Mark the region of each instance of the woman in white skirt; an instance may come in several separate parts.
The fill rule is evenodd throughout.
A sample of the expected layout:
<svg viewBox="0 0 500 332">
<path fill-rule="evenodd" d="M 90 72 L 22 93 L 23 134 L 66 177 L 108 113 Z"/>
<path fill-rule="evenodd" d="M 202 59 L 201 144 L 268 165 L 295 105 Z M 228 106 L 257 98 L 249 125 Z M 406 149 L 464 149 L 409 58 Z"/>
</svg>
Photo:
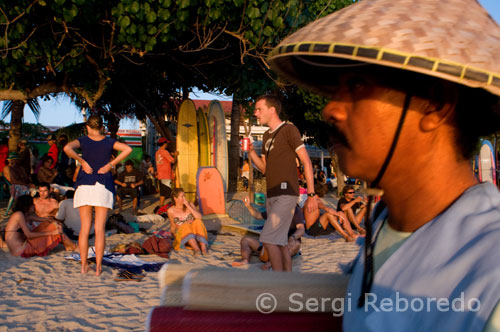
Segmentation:
<svg viewBox="0 0 500 332">
<path fill-rule="evenodd" d="M 75 183 L 74 207 L 79 209 L 81 221 L 81 230 L 79 234 L 79 245 L 81 261 L 81 273 L 88 273 L 87 255 L 88 251 L 88 237 L 92 222 L 92 208 L 95 207 L 95 239 L 96 261 L 96 275 L 100 275 L 102 271 L 102 261 L 105 244 L 105 226 L 108 210 L 113 208 L 113 201 L 115 189 L 111 170 L 131 153 L 131 147 L 103 135 L 103 125 L 102 118 L 97 115 L 91 115 L 86 124 L 88 135 L 79 138 L 67 144 L 64 148 L 64 152 L 70 157 L 81 163 L 81 168 Z M 111 155 L 113 150 L 121 151 L 118 157 L 110 162 Z M 78 155 L 75 150 L 81 148 L 82 156 Z"/>
</svg>

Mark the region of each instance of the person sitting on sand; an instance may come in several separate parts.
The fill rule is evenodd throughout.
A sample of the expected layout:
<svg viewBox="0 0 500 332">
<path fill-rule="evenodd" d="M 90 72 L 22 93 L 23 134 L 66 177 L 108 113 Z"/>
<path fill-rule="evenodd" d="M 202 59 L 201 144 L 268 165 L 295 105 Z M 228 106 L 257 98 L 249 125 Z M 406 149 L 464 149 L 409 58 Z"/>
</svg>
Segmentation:
<svg viewBox="0 0 500 332">
<path fill-rule="evenodd" d="M 344 212 L 348 219 L 356 228 L 361 235 L 363 235 L 367 232 L 360 226 L 360 224 L 364 217 L 366 212 L 366 206 L 363 202 L 363 197 L 358 197 L 354 198 L 355 192 L 354 187 L 350 185 L 346 185 L 342 190 L 343 196 L 339 201 L 337 207 L 337 211 L 340 212 L 340 211 Z"/>
<path fill-rule="evenodd" d="M 304 211 L 306 227 L 306 233 L 311 236 L 317 236 L 326 235 L 334 233 L 336 229 L 345 240 L 347 242 L 353 242 L 358 237 L 354 233 L 346 216 L 343 212 L 338 212 L 324 204 L 324 203 L 320 197 L 324 197 L 325 190 L 322 184 L 317 184 L 315 187 L 315 199 L 317 200 L 319 209 L 312 212 Z M 322 213 L 319 211 L 321 210 L 325 211 Z"/>
<path fill-rule="evenodd" d="M 249 236 L 244 236 L 240 242 L 242 259 L 238 261 L 234 261 L 232 264 L 233 267 L 239 267 L 248 264 L 251 254 L 255 251 L 259 256 L 260 260 L 265 263 L 261 268 L 264 270 L 271 268 L 271 263 L 265 250 L 261 242 L 257 238 Z M 288 234 L 288 248 L 290 252 L 290 256 L 293 257 L 299 252 L 301 244 L 301 238 L 304 233 L 304 216 L 301 209 L 297 205 L 295 211 Z M 260 212 L 251 205 L 249 197 L 247 195 L 243 201 L 248 210 L 253 217 L 257 219 L 267 219 L 267 212 Z"/>
<path fill-rule="evenodd" d="M 72 240 L 78 240 L 78 238 L 81 228 L 80 214 L 79 209 L 74 207 L 74 198 L 75 190 L 68 190 L 65 194 L 65 199 L 59 203 L 59 208 L 57 214 L 55 218 L 59 221 L 63 223 L 63 230 L 66 235 Z M 89 238 L 92 238 L 94 235 L 94 227 L 92 224 L 89 234 Z"/>
<path fill-rule="evenodd" d="M 11 183 L 10 192 L 11 196 L 15 199 L 20 196 L 26 194 L 30 194 L 30 188 L 34 187 L 34 185 L 30 183 L 29 175 L 25 171 L 25 170 L 19 162 L 20 160 L 19 156 L 16 152 L 12 152 L 7 156 L 8 164 L 3 170 L 3 174 L 7 180 Z"/>
<path fill-rule="evenodd" d="M 36 216 L 44 218 L 51 217 L 55 217 L 57 213 L 59 206 L 59 202 L 55 199 L 50 197 L 50 185 L 47 183 L 42 183 L 38 186 L 38 190 L 40 197 L 34 199 L 35 210 Z"/>
<path fill-rule="evenodd" d="M 189 246 L 193 251 L 193 256 L 198 256 L 200 253 L 204 255 L 208 255 L 208 240 L 207 231 L 201 219 L 202 215 L 198 209 L 194 205 L 185 198 L 185 194 L 183 188 L 177 188 L 172 191 L 172 196 L 174 200 L 174 206 L 170 207 L 167 212 L 171 227 L 170 231 L 175 235 L 175 240 L 173 246 L 174 250 L 178 250 L 182 247 Z"/>
<path fill-rule="evenodd" d="M 64 245 L 66 250 L 73 250 L 77 247 L 70 239 L 65 236 L 60 225 L 55 222 L 44 221 L 32 231 L 28 226 L 27 221 L 27 215 L 34 210 L 33 198 L 28 195 L 22 195 L 17 200 L 13 210 L 14 211 L 7 223 L 5 230 L 5 240 L 10 252 L 14 256 L 19 256 L 27 258 L 34 256 L 45 256 L 60 243 Z"/>
<path fill-rule="evenodd" d="M 136 215 L 138 207 L 139 188 L 144 182 L 142 173 L 134 167 L 133 161 L 129 159 L 125 163 L 125 171 L 119 173 L 117 177 L 113 182 L 118 185 L 116 197 L 118 203 L 119 209 L 119 213 L 123 212 L 122 211 L 122 202 L 126 195 L 130 195 L 133 201 L 133 205 L 132 210 L 134 215 Z"/>
<path fill-rule="evenodd" d="M 54 168 L 52 167 L 53 161 L 53 160 L 50 156 L 46 155 L 45 155 L 42 160 L 42 165 L 39 169 L 37 173 L 37 178 L 40 184 L 41 183 L 48 183 L 50 184 L 54 182 L 54 180 L 58 174 L 58 171 Z"/>
</svg>

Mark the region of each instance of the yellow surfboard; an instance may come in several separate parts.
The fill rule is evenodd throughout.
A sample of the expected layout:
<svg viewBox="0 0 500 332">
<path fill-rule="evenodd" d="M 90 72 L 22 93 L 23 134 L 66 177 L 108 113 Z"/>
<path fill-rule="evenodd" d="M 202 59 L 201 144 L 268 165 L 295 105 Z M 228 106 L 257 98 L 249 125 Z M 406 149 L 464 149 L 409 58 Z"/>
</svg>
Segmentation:
<svg viewBox="0 0 500 332">
<path fill-rule="evenodd" d="M 183 188 L 187 199 L 193 203 L 196 195 L 196 176 L 198 167 L 199 159 L 197 112 L 193 100 L 187 99 L 182 102 L 178 115 L 177 134 L 176 142 L 179 153 L 177 158 L 178 180 L 179 186 Z"/>
<path fill-rule="evenodd" d="M 199 167 L 211 166 L 210 155 L 211 150 L 210 149 L 210 144 L 209 131 L 208 127 L 207 118 L 204 112 L 200 109 L 197 110 L 198 128 L 199 152 Z"/>
</svg>

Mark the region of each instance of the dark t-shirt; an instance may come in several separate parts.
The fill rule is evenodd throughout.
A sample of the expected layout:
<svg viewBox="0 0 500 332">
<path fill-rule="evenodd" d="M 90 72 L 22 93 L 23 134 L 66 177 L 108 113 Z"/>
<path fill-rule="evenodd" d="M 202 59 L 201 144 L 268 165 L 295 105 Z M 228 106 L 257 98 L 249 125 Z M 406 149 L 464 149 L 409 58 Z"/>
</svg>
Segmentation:
<svg viewBox="0 0 500 332">
<path fill-rule="evenodd" d="M 273 197 L 283 195 L 290 195 L 299 196 L 299 189 L 296 165 L 296 150 L 300 147 L 304 146 L 298 129 L 292 124 L 284 124 L 275 129 L 272 133 L 268 130 L 263 137 L 263 154 L 266 159 L 266 175 L 267 197 Z"/>
<path fill-rule="evenodd" d="M 140 181 L 142 181 L 143 177 L 142 178 L 142 173 L 134 168 L 131 172 L 127 172 L 126 170 L 118 174 L 117 180 L 121 182 L 127 183 L 126 184 L 129 188 L 131 184 L 136 183 Z"/>
<path fill-rule="evenodd" d="M 349 203 L 345 197 L 344 197 L 340 199 L 337 206 L 337 212 L 343 211 L 342 210 L 341 206 Z M 354 214 L 356 214 L 357 210 L 362 206 L 362 203 L 358 202 L 351 207 L 351 208 Z"/>
<path fill-rule="evenodd" d="M 305 219 L 302 210 L 298 205 L 297 207 L 296 205 L 294 214 L 288 233 L 288 237 L 289 237 L 294 234 L 297 229 L 297 225 L 301 224 L 305 226 Z M 261 213 L 264 219 L 267 219 L 267 212 L 265 211 Z M 301 239 L 298 240 L 301 241 Z"/>
</svg>

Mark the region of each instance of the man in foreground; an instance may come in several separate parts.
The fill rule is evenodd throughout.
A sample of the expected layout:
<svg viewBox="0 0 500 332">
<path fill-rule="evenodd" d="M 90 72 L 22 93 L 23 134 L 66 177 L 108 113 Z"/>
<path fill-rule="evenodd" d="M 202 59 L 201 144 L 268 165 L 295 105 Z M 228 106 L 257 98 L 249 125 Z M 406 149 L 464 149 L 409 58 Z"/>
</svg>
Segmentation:
<svg viewBox="0 0 500 332">
<path fill-rule="evenodd" d="M 281 103 L 277 96 L 268 95 L 257 98 L 255 105 L 255 114 L 261 125 L 267 125 L 271 128 L 263 135 L 263 143 L 262 156 L 258 156 L 251 144 L 249 156 L 261 172 L 266 175 L 267 199 L 267 207 L 268 217 L 261 234 L 260 239 L 269 255 L 273 271 L 292 271 L 291 257 L 288 248 L 288 239 L 287 234 L 299 196 L 299 185 L 295 159 L 297 155 L 303 164 L 308 190 L 308 198 L 305 204 L 305 208 L 312 211 L 317 209 L 317 203 L 314 199 L 314 182 L 311 162 L 298 130 L 294 125 L 286 123 L 280 119 Z"/>
<path fill-rule="evenodd" d="M 375 208 L 373 216 L 366 223 L 367 236 L 361 253 L 347 270 L 351 275 L 346 294 L 352 301 L 350 308 L 344 311 L 343 328 L 347 331 L 486 331 L 499 330 L 500 272 L 498 242 L 500 238 L 500 192 L 490 183 L 478 183 L 472 172 L 470 160 L 479 138 L 500 130 L 499 98 L 500 94 L 500 28 L 474 0 L 408 1 L 374 0 L 359 2 L 311 24 L 284 40 L 268 58 L 272 68 L 293 81 L 323 94 L 330 99 L 323 112 L 324 119 L 331 127 L 333 147 L 345 174 L 370 182 L 372 190 L 369 195 L 379 195 L 383 189 L 383 204 Z M 458 51 L 466 44 L 467 52 Z"/>
</svg>

